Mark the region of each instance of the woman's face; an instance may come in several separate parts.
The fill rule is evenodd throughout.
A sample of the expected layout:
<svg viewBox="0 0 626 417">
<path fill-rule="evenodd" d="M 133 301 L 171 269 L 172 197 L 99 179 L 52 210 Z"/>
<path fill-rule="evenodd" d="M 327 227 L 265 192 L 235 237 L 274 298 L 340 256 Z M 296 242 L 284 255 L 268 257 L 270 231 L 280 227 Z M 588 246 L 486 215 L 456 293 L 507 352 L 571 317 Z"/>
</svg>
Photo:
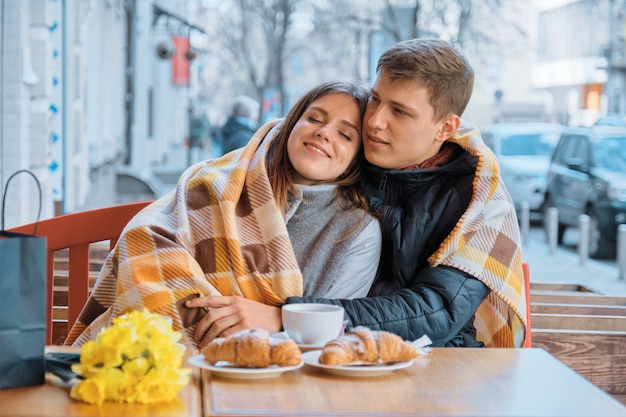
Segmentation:
<svg viewBox="0 0 626 417">
<path fill-rule="evenodd" d="M 332 93 L 317 99 L 308 106 L 295 125 L 288 139 L 287 148 L 289 159 L 296 172 L 296 184 L 313 185 L 323 181 L 334 180 L 347 170 L 350 164 L 355 157 L 361 145 L 361 119 L 358 105 L 354 98 L 346 94 L 340 93 Z"/>
</svg>

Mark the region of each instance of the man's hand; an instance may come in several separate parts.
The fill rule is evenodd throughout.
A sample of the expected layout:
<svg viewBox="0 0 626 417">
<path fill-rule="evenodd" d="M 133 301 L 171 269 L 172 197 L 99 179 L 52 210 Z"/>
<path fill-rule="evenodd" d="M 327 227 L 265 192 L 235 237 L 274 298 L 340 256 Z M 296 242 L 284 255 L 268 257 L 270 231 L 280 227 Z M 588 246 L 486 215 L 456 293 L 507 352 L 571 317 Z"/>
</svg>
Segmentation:
<svg viewBox="0 0 626 417">
<path fill-rule="evenodd" d="M 216 337 L 220 336 L 225 337 L 245 329 L 254 329 L 261 328 L 273 333 L 281 331 L 282 326 L 281 311 L 279 307 L 271 306 L 239 296 L 206 296 L 189 300 L 184 305 L 189 308 L 208 307 L 212 309 L 197 323 L 195 338 L 198 342 L 199 347 L 203 347 Z"/>
</svg>

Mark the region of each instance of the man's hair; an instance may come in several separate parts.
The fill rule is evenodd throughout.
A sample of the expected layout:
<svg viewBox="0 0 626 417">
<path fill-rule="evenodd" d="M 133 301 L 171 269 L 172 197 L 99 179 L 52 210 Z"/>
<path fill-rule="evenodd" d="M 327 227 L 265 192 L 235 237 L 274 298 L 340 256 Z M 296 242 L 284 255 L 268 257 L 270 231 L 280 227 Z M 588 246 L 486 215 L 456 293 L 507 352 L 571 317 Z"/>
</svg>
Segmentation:
<svg viewBox="0 0 626 417">
<path fill-rule="evenodd" d="M 384 71 L 391 82 L 395 80 L 411 80 L 416 81 L 425 86 L 429 94 L 429 102 L 434 110 L 434 121 L 440 121 L 451 113 L 461 116 L 469 101 L 473 90 L 474 72 L 466 57 L 451 44 L 445 41 L 436 39 L 412 39 L 397 43 L 382 54 L 377 65 L 377 74 L 380 75 Z"/>
<path fill-rule="evenodd" d="M 352 97 L 359 108 L 359 114 L 362 120 L 365 111 L 369 95 L 369 90 L 363 86 L 346 82 L 332 81 L 323 83 L 313 88 L 303 95 L 293 106 L 285 118 L 274 140 L 270 146 L 269 154 L 266 163 L 269 176 L 278 206 L 284 209 L 287 205 L 287 196 L 288 190 L 297 193 L 295 186 L 295 171 L 288 157 L 287 148 L 288 139 L 294 127 L 307 108 L 316 100 L 330 94 L 341 93 Z M 338 185 L 338 195 L 340 203 L 344 208 L 357 207 L 367 209 L 367 203 L 361 189 L 359 180 L 361 176 L 364 159 L 363 147 L 360 146 L 359 151 L 345 172 L 338 178 L 326 182 Z"/>
</svg>

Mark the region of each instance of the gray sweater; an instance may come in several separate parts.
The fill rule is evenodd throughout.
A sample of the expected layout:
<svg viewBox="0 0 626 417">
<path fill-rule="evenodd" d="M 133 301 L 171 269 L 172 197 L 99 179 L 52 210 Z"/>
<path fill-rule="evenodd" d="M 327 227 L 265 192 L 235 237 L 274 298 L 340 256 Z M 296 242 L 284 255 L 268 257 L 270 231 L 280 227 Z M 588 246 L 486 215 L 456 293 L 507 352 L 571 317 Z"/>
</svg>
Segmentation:
<svg viewBox="0 0 626 417">
<path fill-rule="evenodd" d="M 354 298 L 366 296 L 375 277 L 380 257 L 382 238 L 380 227 L 376 219 L 362 210 L 346 210 L 340 207 L 335 198 L 336 185 L 320 185 L 310 186 L 298 185 L 303 199 L 290 194 L 289 205 L 286 215 L 286 225 L 304 280 L 303 286 L 304 296 L 312 295 L 330 298 Z"/>
</svg>

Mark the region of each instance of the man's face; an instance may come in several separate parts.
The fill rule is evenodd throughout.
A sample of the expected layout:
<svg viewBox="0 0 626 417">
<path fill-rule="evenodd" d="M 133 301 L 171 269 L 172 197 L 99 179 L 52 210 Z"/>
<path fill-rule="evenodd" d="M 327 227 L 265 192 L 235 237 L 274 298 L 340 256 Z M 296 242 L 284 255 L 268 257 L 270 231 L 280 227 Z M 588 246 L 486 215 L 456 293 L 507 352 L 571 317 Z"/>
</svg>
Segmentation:
<svg viewBox="0 0 626 417">
<path fill-rule="evenodd" d="M 439 150 L 442 144 L 454 131 L 456 127 L 450 132 L 450 117 L 438 122 L 433 121 L 434 110 L 429 102 L 429 94 L 426 87 L 416 81 L 410 80 L 400 80 L 390 81 L 384 70 L 379 76 L 372 89 L 372 95 L 368 103 L 363 122 L 363 138 L 365 157 L 371 163 L 379 167 L 387 169 L 401 169 L 418 164 L 435 155 Z"/>
</svg>

